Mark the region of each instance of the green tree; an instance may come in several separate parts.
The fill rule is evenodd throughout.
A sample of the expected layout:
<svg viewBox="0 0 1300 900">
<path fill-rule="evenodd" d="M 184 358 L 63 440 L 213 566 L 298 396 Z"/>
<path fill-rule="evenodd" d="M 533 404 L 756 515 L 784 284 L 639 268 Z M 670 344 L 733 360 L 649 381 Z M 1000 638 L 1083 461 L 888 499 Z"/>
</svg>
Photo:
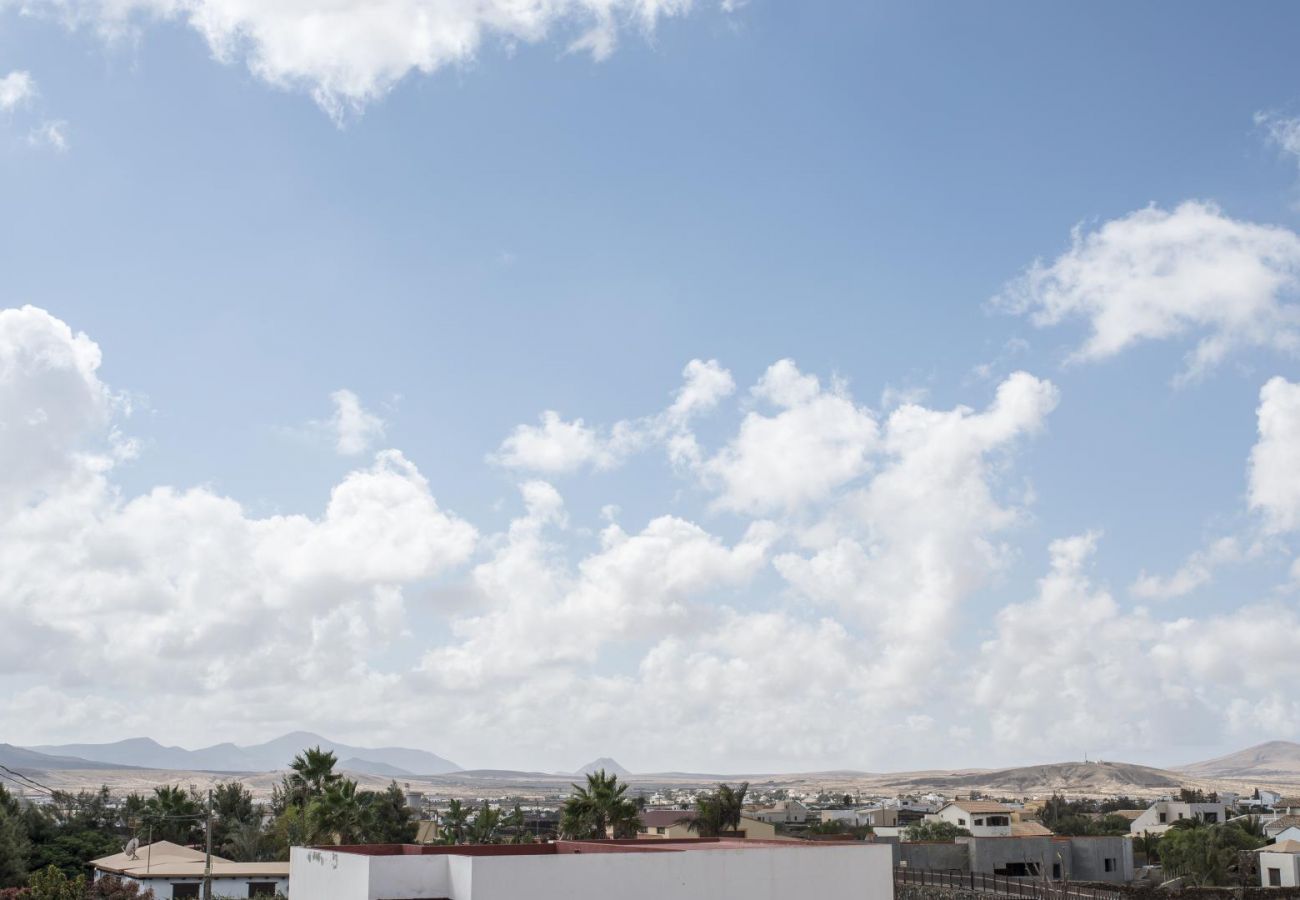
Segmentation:
<svg viewBox="0 0 1300 900">
<path fill-rule="evenodd" d="M 87 895 L 90 900 L 154 900 L 155 894 L 151 888 L 143 888 L 136 882 L 124 881 L 114 876 L 105 876 L 91 883 Z"/>
<path fill-rule="evenodd" d="M 241 862 L 250 862 L 267 861 L 274 853 L 272 836 L 264 829 L 260 817 L 252 817 L 242 821 L 238 821 L 226 828 L 220 848 L 220 853 L 230 859 Z"/>
<path fill-rule="evenodd" d="M 472 844 L 493 844 L 500 842 L 501 813 L 499 809 L 492 809 L 486 799 L 469 825 L 469 833 Z"/>
<path fill-rule="evenodd" d="M 144 806 L 143 825 L 150 830 L 154 841 L 165 840 L 180 844 L 198 843 L 202 836 L 201 822 L 204 818 L 203 806 L 196 795 L 174 785 L 163 785 L 153 788 L 153 795 L 147 798 Z"/>
<path fill-rule="evenodd" d="M 55 866 L 50 866 L 31 875 L 28 882 L 30 900 L 84 900 L 87 892 L 87 884 L 85 874 L 79 874 L 72 879 Z"/>
<path fill-rule="evenodd" d="M 311 800 L 307 808 L 307 818 L 311 831 L 317 840 L 327 840 L 335 844 L 352 844 L 364 841 L 368 824 L 366 810 L 357 794 L 357 783 L 349 778 L 329 781 L 320 795 Z"/>
<path fill-rule="evenodd" d="M 305 750 L 296 756 L 290 766 L 291 771 L 287 781 L 300 800 L 299 805 L 307 805 L 311 800 L 323 796 L 327 787 L 341 780 L 342 776 L 334 771 L 337 761 L 336 755 L 331 751 L 324 751 L 319 746 Z"/>
<path fill-rule="evenodd" d="M 0 888 L 20 886 L 25 883 L 27 876 L 27 862 L 30 851 L 30 845 L 20 802 L 0 785 Z"/>
<path fill-rule="evenodd" d="M 604 838 L 610 830 L 615 838 L 634 837 L 639 826 L 639 816 L 634 802 L 626 797 L 627 785 L 620 783 L 615 775 L 607 774 L 603 769 L 587 775 L 587 784 L 581 787 L 575 784 L 561 811 L 560 830 L 562 836 L 572 839 Z"/>
<path fill-rule="evenodd" d="M 907 826 L 905 830 L 905 839 L 910 842 L 937 841 L 950 841 L 959 836 L 970 836 L 971 832 L 967 829 L 942 820 L 934 820 L 917 822 Z"/>
<path fill-rule="evenodd" d="M 1213 825 L 1197 824 L 1182 824 L 1193 820 L 1180 820 L 1159 839 L 1158 852 L 1166 873 L 1172 876 L 1181 877 L 1191 884 L 1201 886 L 1233 884 L 1239 874 L 1242 855 L 1263 845 L 1266 840 L 1252 836 L 1234 824 Z"/>
<path fill-rule="evenodd" d="M 516 844 L 533 843 L 533 835 L 528 832 L 525 814 L 517 801 L 512 812 L 502 820 L 502 826 L 510 832 L 510 843 Z"/>
<path fill-rule="evenodd" d="M 290 847 L 301 846 L 312 843 L 312 836 L 306 810 L 298 806 L 290 805 L 274 818 L 269 833 L 272 858 L 283 861 L 289 859 Z"/>
<path fill-rule="evenodd" d="M 441 832 L 442 844 L 462 844 L 467 841 L 469 812 L 458 799 L 452 799 L 449 803 L 447 812 L 441 816 L 442 827 Z"/>
<path fill-rule="evenodd" d="M 716 791 L 697 795 L 695 802 L 695 817 L 681 819 L 688 829 L 704 837 L 717 837 L 725 833 L 739 831 L 744 802 L 749 786 L 748 781 L 735 788 L 726 784 L 720 784 Z"/>
<path fill-rule="evenodd" d="M 368 830 L 365 840 L 377 843 L 409 843 L 414 841 L 419 827 L 400 787 L 394 780 L 384 792 L 363 792 L 361 796 L 367 811 Z"/>
</svg>

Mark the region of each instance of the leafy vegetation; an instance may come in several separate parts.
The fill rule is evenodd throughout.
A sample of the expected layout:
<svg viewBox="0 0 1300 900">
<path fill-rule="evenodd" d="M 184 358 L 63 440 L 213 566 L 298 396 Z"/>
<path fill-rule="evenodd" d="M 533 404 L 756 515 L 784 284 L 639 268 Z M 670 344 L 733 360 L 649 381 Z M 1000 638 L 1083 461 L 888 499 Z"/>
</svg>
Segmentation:
<svg viewBox="0 0 1300 900">
<path fill-rule="evenodd" d="M 1242 863 L 1249 853 L 1268 842 L 1248 823 L 1244 826 L 1236 821 L 1223 824 L 1209 825 L 1198 819 L 1184 819 L 1177 822 L 1159 839 L 1158 853 L 1167 875 L 1184 878 L 1187 883 L 1198 886 L 1227 885 L 1238 883 L 1245 868 Z"/>
<path fill-rule="evenodd" d="M 716 837 L 739 830 L 744 802 L 749 786 L 748 782 L 744 782 L 737 789 L 725 784 L 720 784 L 716 791 L 697 796 L 695 802 L 696 817 L 684 820 L 688 829 L 703 837 Z"/>
<path fill-rule="evenodd" d="M 933 841 L 950 841 L 959 836 L 970 836 L 971 832 L 967 829 L 945 821 L 922 821 L 908 825 L 905 831 L 905 839 L 912 842 Z"/>
<path fill-rule="evenodd" d="M 610 831 L 615 838 L 635 837 L 639 824 L 639 813 L 635 803 L 625 796 L 628 785 L 620 783 L 615 775 L 608 774 L 603 770 L 586 775 L 586 786 L 573 785 L 573 793 L 566 800 L 562 809 L 560 823 L 560 836 L 570 839 L 606 838 Z"/>
</svg>

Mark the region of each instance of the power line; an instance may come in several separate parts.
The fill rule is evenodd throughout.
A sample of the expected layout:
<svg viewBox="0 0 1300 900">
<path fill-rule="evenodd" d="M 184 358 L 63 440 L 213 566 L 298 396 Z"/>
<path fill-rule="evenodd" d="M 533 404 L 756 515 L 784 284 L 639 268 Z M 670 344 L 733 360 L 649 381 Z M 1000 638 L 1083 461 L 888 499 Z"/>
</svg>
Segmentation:
<svg viewBox="0 0 1300 900">
<path fill-rule="evenodd" d="M 51 795 L 53 795 L 57 790 L 50 787 L 22 774 L 22 773 L 1 764 L 0 769 L 8 773 L 12 776 L 10 780 L 22 779 L 22 781 L 16 783 L 28 782 L 23 786 L 34 787 Z"/>
</svg>

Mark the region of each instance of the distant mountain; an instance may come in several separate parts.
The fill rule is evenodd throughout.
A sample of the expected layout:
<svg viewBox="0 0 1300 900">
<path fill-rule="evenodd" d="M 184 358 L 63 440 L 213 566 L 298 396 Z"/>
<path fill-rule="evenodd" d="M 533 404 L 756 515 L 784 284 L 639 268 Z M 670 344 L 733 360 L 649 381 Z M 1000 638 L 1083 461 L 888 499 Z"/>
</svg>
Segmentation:
<svg viewBox="0 0 1300 900">
<path fill-rule="evenodd" d="M 460 767 L 448 760 L 426 751 L 394 747 L 382 748 L 364 748 L 334 742 L 313 733 L 294 732 L 261 744 L 241 747 L 231 743 L 223 743 L 196 750 L 164 746 L 149 738 L 137 738 L 105 744 L 81 744 L 32 747 L 39 753 L 71 756 L 122 766 L 190 771 L 259 772 L 286 768 L 295 756 L 306 748 L 319 746 L 323 749 L 333 751 L 339 759 L 391 769 L 380 774 L 377 770 L 366 774 L 434 775 L 459 771 Z"/>
<path fill-rule="evenodd" d="M 576 771 L 573 775 L 582 776 L 602 770 L 609 774 L 624 778 L 631 777 L 631 773 L 612 758 L 602 757 L 587 764 Z"/>
<path fill-rule="evenodd" d="M 0 765 L 29 774 L 34 772 L 72 770 L 94 770 L 118 768 L 118 766 L 67 755 L 52 755 L 0 742 Z"/>
<path fill-rule="evenodd" d="M 888 775 L 881 778 L 906 789 L 943 791 L 976 790 L 1021 796 L 1059 791 L 1094 795 L 1121 794 L 1131 790 L 1176 789 L 1183 785 L 1177 773 L 1128 763 L 1091 762 L 1034 765 L 1001 770 L 981 771 L 913 773 L 905 779 L 893 780 Z"/>
<path fill-rule="evenodd" d="M 1300 774 L 1300 744 L 1279 740 L 1265 743 L 1217 758 L 1178 767 L 1178 771 L 1200 777 L 1238 779 L 1255 779 L 1282 778 L 1294 781 Z"/>
<path fill-rule="evenodd" d="M 352 757 L 340 762 L 337 767 L 341 771 L 389 778 L 412 777 L 413 773 L 388 764 Z"/>
</svg>

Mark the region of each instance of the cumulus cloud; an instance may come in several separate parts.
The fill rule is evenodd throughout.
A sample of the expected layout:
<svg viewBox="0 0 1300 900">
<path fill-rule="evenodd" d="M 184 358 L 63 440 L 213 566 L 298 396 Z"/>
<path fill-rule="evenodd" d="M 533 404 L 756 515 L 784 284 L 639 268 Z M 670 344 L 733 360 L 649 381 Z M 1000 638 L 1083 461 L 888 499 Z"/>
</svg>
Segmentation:
<svg viewBox="0 0 1300 900">
<path fill-rule="evenodd" d="M 343 455 L 356 455 L 366 452 L 376 440 L 384 436 L 386 424 L 382 418 L 364 408 L 356 394 L 348 389 L 341 389 L 330 394 L 335 409 L 329 424 L 335 439 L 336 451 Z"/>
<path fill-rule="evenodd" d="M 1262 387 L 1257 411 L 1259 438 L 1251 452 L 1249 474 L 1249 502 L 1252 509 L 1262 514 L 1266 530 L 1272 533 L 1290 532 L 1300 528 L 1300 385 L 1275 376 Z"/>
<path fill-rule="evenodd" d="M 1300 237 L 1288 229 L 1232 219 L 1211 203 L 1188 201 L 1169 211 L 1152 206 L 1107 222 L 1091 231 L 1076 227 L 1069 249 L 1050 263 L 1035 262 L 993 301 L 1000 308 L 1029 316 L 1040 328 L 1078 319 L 1087 323 L 1092 333 L 1069 357 L 1074 361 L 1102 360 L 1144 341 L 1195 338 L 1180 380 L 1198 377 L 1219 363 L 1232 351 L 1245 348 L 1269 348 L 1290 353 L 1300 347 L 1300 308 L 1294 302 L 1300 271 Z"/>
<path fill-rule="evenodd" d="M 127 498 L 112 484 L 114 419 L 122 406 L 99 378 L 100 352 L 96 343 L 40 309 L 0 311 L 0 612 L 6 620 L 4 669 L 42 675 L 51 690 L 144 697 L 135 714 L 157 715 L 183 697 L 186 708 L 246 702 L 248 714 L 279 721 L 288 698 L 264 686 L 355 673 L 362 683 L 374 676 L 363 663 L 369 651 L 386 646 L 403 627 L 403 590 L 464 563 L 477 545 L 474 527 L 438 506 L 418 469 L 395 450 L 380 454 L 371 466 L 352 472 L 334 489 L 322 515 L 252 516 L 237 502 L 205 488 L 159 488 Z"/>
<path fill-rule="evenodd" d="M 358 463 L 312 511 L 262 516 L 208 487 L 159 487 L 132 494 L 115 482 L 125 406 L 100 377 L 100 347 L 41 309 L 0 311 L 0 650 L 0 719 L 18 723 L 14 740 L 109 738 L 167 728 L 166 739 L 194 742 L 278 734 L 288 721 L 347 739 L 417 740 L 468 763 L 538 764 L 631 748 L 647 764 L 811 767 L 849 761 L 901 762 L 887 750 L 922 732 L 955 747 L 1015 739 L 1034 749 L 1186 736 L 1229 728 L 1252 734 L 1271 722 L 1300 731 L 1300 708 L 1285 687 L 1300 677 L 1292 645 L 1300 611 L 1282 601 L 1195 619 L 1158 620 L 1140 608 L 1126 610 L 1088 575 L 1095 534 L 1058 542 L 1036 595 L 1002 610 L 978 653 L 955 643 L 960 631 L 987 627 L 988 611 L 978 602 L 1018 555 L 1010 539 L 1029 503 L 1013 476 L 1017 449 L 1044 428 L 1059 400 L 1053 384 L 1023 372 L 1009 374 L 983 406 L 934 408 L 908 401 L 879 418 L 856 403 L 847 388 L 778 361 L 746 395 L 744 415 L 712 452 L 699 444 L 668 477 L 686 478 L 727 503 L 721 521 L 652 512 L 633 526 L 610 504 L 595 535 L 550 481 L 526 477 L 519 486 L 518 510 L 500 531 L 486 534 L 437 502 L 429 478 L 402 452 L 388 449 Z M 736 388 L 720 364 L 695 360 L 662 411 L 630 422 L 646 443 L 668 449 Z M 765 470 L 762 431 L 793 460 L 831 467 L 834 477 L 776 474 L 777 488 L 731 503 L 737 485 L 708 468 L 720 459 Z M 1261 443 L 1282 433 L 1271 426 L 1289 396 L 1267 386 L 1261 400 Z"/>
<path fill-rule="evenodd" d="M 630 28 L 650 34 L 661 20 L 689 13 L 693 0 L 474 0 L 392 0 L 383 4 L 362 0 L 339 0 L 326 4 L 311 0 L 104 0 L 25 0 L 25 11 L 44 11 L 63 20 L 90 25 L 111 38 L 130 33 L 153 21 L 181 21 L 202 36 L 216 59 L 228 63 L 242 60 L 253 74 L 276 87 L 305 90 L 336 120 L 384 96 L 396 83 L 411 73 L 429 74 L 449 66 L 471 64 L 485 43 L 538 43 L 557 31 L 567 36 L 569 47 L 603 60 L 615 50 L 620 32 Z"/>
<path fill-rule="evenodd" d="M 991 717 L 991 735 L 1000 744 L 1045 752 L 1088 746 L 1156 747 L 1212 741 L 1221 727 L 1244 734 L 1293 733 L 1300 721 L 1300 703 L 1288 687 L 1300 673 L 1300 661 L 1289 638 L 1300 625 L 1300 610 L 1281 603 L 1242 606 L 1228 613 L 1160 621 L 1140 607 L 1125 611 L 1088 571 L 1100 537 L 1094 532 L 1055 541 L 1050 548 L 1051 564 L 1033 599 L 1004 608 L 997 616 L 995 636 L 984 644 L 972 672 L 976 703 Z"/>
<path fill-rule="evenodd" d="M 20 70 L 15 70 L 0 78 L 0 111 L 9 112 L 30 102 L 36 94 L 36 82 L 29 72 Z"/>
<path fill-rule="evenodd" d="M 539 425 L 518 425 L 488 460 L 506 468 L 550 475 L 566 473 L 589 467 L 599 470 L 616 469 L 630 455 L 652 445 L 663 445 L 674 463 L 695 462 L 699 457 L 698 445 L 690 428 L 693 419 L 712 410 L 734 390 L 734 382 L 730 373 L 715 360 L 696 360 L 689 361 L 682 373 L 683 382 L 669 407 L 659 413 L 634 420 L 622 420 L 607 428 L 587 425 L 582 418 L 565 421 L 558 412 L 549 410 L 541 413 Z"/>
<path fill-rule="evenodd" d="M 824 387 L 815 375 L 802 373 L 792 360 L 785 359 L 771 365 L 751 391 L 754 398 L 776 409 L 771 415 L 755 410 L 746 415 L 735 438 L 722 450 L 702 464 L 701 472 L 706 481 L 719 487 L 717 507 L 751 514 L 793 509 L 824 499 L 833 491 L 867 472 L 878 440 L 878 425 L 870 410 L 856 405 L 842 383 Z"/>
<path fill-rule="evenodd" d="M 1059 399 L 1055 386 L 1021 371 L 1010 376 L 998 387 L 993 403 L 981 413 L 962 406 L 945 412 L 908 404 L 892 412 L 879 439 L 879 469 L 865 485 L 843 496 L 822 522 L 803 534 L 812 552 L 779 554 L 774 562 L 781 575 L 803 595 L 873 626 L 877 653 L 872 675 L 877 682 L 894 686 L 902 697 L 925 683 L 917 675 L 945 650 L 952 614 L 959 604 L 1003 568 L 1011 551 L 996 537 L 1017 522 L 1021 511 L 998 496 L 995 455 L 1009 450 L 1020 438 L 1039 432 Z"/>
</svg>

